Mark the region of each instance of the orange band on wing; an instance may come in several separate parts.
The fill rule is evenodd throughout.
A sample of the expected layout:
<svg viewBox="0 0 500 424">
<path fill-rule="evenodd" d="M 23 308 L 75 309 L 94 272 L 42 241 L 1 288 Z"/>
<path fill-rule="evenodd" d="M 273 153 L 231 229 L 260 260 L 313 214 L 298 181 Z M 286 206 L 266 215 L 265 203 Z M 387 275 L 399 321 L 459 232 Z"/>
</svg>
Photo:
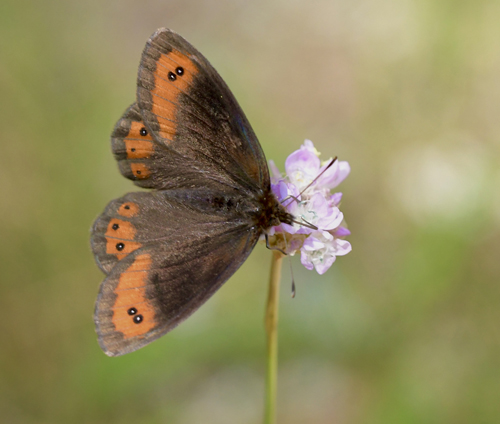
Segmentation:
<svg viewBox="0 0 500 424">
<path fill-rule="evenodd" d="M 127 159 L 136 159 L 149 158 L 154 151 L 154 147 L 152 142 L 147 141 L 137 140 L 124 139 L 126 147 Z"/>
<path fill-rule="evenodd" d="M 108 254 L 115 255 L 118 260 L 122 259 L 132 252 L 143 246 L 142 244 L 134 241 L 137 231 L 135 227 L 131 222 L 114 218 L 112 218 L 108 224 L 105 236 L 107 241 L 106 246 L 106 253 Z M 138 213 L 138 208 L 136 204 L 129 202 L 121 205 L 118 212 L 122 216 L 127 214 L 132 216 Z"/>
<path fill-rule="evenodd" d="M 142 247 L 141 243 L 130 241 L 122 241 L 112 238 L 106 237 L 107 242 L 106 247 L 106 253 L 111 255 L 115 255 L 118 260 L 122 259 L 132 252 Z"/>
<path fill-rule="evenodd" d="M 172 140 L 176 132 L 176 119 L 178 98 L 181 93 L 186 91 L 194 76 L 198 71 L 191 59 L 176 50 L 172 50 L 169 54 L 162 54 L 156 63 L 155 78 L 155 88 L 151 90 L 153 105 L 151 112 L 156 115 L 160 128 L 159 135 L 165 139 Z"/>
<path fill-rule="evenodd" d="M 139 210 L 139 208 L 137 204 L 130 202 L 126 202 L 121 205 L 118 210 L 118 214 L 122 216 L 130 218 L 138 214 Z"/>
<path fill-rule="evenodd" d="M 138 179 L 144 179 L 149 177 L 150 175 L 150 171 L 148 167 L 145 164 L 141 163 L 131 163 L 131 169 L 134 176 Z"/>
<path fill-rule="evenodd" d="M 153 153 L 154 151 L 154 146 L 151 137 L 145 128 L 143 122 L 132 121 L 130 130 L 128 136 L 124 140 L 126 146 L 127 158 L 130 159 L 149 158 Z"/>
<path fill-rule="evenodd" d="M 138 138 L 150 141 L 154 139 L 151 136 L 147 131 L 143 122 L 141 121 L 131 121 L 131 124 L 129 132 L 127 136 L 129 138 Z"/>
<path fill-rule="evenodd" d="M 131 222 L 117 219 L 116 218 L 112 218 L 109 223 L 105 235 L 107 237 L 112 237 L 125 240 L 134 240 L 136 232 L 136 228 Z"/>
<path fill-rule="evenodd" d="M 116 330 L 120 332 L 127 338 L 144 335 L 155 326 L 155 314 L 154 309 L 146 297 L 146 286 L 148 279 L 148 273 L 151 268 L 152 260 L 150 254 L 142 254 L 137 256 L 132 264 L 125 272 L 120 275 L 118 284 L 115 290 L 116 298 L 113 308 L 113 316 L 112 321 Z"/>
</svg>

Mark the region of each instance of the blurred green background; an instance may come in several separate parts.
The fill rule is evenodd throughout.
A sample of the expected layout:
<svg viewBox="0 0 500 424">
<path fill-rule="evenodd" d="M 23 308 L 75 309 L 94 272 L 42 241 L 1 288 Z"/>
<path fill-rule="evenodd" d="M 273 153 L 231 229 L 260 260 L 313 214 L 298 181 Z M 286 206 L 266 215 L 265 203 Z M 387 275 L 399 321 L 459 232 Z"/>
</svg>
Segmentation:
<svg viewBox="0 0 500 424">
<path fill-rule="evenodd" d="M 282 170 L 285 157 L 309 137 L 326 158 L 335 155 L 351 163 L 352 175 L 339 187 L 344 194 L 342 207 L 351 230 L 352 253 L 341 258 L 324 277 L 307 271 L 293 258 L 298 297 L 290 299 L 290 275 L 286 264 L 283 277 L 280 324 L 279 423 L 455 423 L 499 423 L 500 415 L 500 4 L 497 0 L 211 1 L 50 1 L 2 0 L 0 7 L 0 203 L 0 311 L 0 421 L 7 423 L 244 423 L 261 423 L 265 372 L 263 316 L 271 254 L 261 244 L 233 278 L 187 322 L 153 344 L 125 357 L 108 358 L 98 349 L 92 316 L 101 275 L 89 249 L 89 228 L 108 201 L 136 188 L 119 174 L 108 144 L 111 129 L 126 107 L 134 100 L 136 72 L 143 45 L 156 28 L 166 26 L 179 32 L 205 54 L 233 90 L 258 135 L 266 153 Z"/>
</svg>

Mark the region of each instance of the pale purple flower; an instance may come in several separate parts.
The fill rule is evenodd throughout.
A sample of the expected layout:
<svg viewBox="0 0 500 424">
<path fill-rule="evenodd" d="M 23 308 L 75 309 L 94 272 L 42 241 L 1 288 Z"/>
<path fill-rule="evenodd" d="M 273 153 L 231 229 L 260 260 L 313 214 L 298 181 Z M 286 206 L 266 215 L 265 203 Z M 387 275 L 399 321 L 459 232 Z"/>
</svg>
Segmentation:
<svg viewBox="0 0 500 424">
<path fill-rule="evenodd" d="M 324 172 L 331 160 L 320 163 L 319 154 L 310 140 L 306 140 L 300 149 L 290 154 L 285 163 L 286 176 L 282 176 L 274 162 L 270 161 L 269 166 L 271 171 L 272 191 L 297 221 L 312 224 L 317 230 L 297 224 L 290 225 L 284 224 L 272 228 L 269 232 L 271 246 L 275 246 L 293 256 L 300 249 L 302 264 L 309 270 L 315 269 L 319 274 L 323 274 L 334 262 L 337 256 L 341 256 L 350 252 L 351 248 L 350 242 L 340 239 L 350 234 L 344 223 L 344 216 L 338 207 L 342 198 L 342 193 L 332 193 L 331 191 L 346 178 L 350 171 L 349 163 L 342 161 L 336 161 Z"/>
<path fill-rule="evenodd" d="M 301 262 L 307 269 L 312 270 L 314 267 L 320 275 L 325 273 L 335 261 L 337 256 L 341 256 L 345 255 L 351 251 L 351 246 L 348 241 L 337 238 L 329 232 L 325 231 L 315 231 L 304 241 L 301 250 Z"/>
</svg>

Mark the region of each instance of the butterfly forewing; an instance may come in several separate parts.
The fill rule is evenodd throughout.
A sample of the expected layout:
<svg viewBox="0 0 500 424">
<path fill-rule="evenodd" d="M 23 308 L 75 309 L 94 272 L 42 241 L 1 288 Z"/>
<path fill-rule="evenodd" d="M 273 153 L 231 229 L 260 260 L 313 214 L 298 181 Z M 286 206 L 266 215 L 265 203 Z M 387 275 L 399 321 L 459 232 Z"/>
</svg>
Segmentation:
<svg viewBox="0 0 500 424">
<path fill-rule="evenodd" d="M 234 97 L 222 79 L 211 65 L 198 51 L 179 35 L 167 29 L 161 29 L 156 32 L 147 43 L 143 53 L 139 70 L 137 97 L 139 107 L 146 126 L 163 145 L 185 157 L 193 159 L 198 166 L 212 175 L 217 175 L 221 182 L 232 181 L 245 190 L 253 190 L 269 184 L 269 177 L 264 154 L 250 125 Z"/>
</svg>

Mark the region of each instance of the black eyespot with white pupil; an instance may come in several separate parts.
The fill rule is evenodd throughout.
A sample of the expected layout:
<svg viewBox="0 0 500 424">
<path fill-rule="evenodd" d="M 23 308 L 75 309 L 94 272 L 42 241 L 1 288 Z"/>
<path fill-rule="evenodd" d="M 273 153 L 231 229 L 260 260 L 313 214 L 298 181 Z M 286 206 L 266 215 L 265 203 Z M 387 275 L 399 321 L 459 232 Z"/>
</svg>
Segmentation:
<svg viewBox="0 0 500 424">
<path fill-rule="evenodd" d="M 175 81 L 177 77 L 176 76 L 174 73 L 170 72 L 169 71 L 168 76 L 169 80 L 171 81 Z"/>
<path fill-rule="evenodd" d="M 177 67 L 176 70 L 175 69 L 177 75 L 182 76 L 184 73 L 184 69 L 181 67 Z"/>
<path fill-rule="evenodd" d="M 114 223 L 112 227 L 113 230 L 117 230 L 119 227 L 120 226 L 116 223 Z"/>
<path fill-rule="evenodd" d="M 123 242 L 122 244 L 121 242 L 117 244 L 116 245 L 116 249 L 119 251 L 123 250 L 125 246 Z"/>
<path fill-rule="evenodd" d="M 133 318 L 133 322 L 137 324 L 141 323 L 143 320 L 143 316 L 139 314 L 139 315 L 134 316 Z"/>
<path fill-rule="evenodd" d="M 133 307 L 129 308 L 131 309 L 128 309 L 127 313 L 130 315 L 135 315 L 137 313 L 137 309 Z"/>
<path fill-rule="evenodd" d="M 140 169 L 139 171 L 138 169 L 136 172 L 137 175 L 140 175 L 141 173 Z"/>
<path fill-rule="evenodd" d="M 143 136 L 147 136 L 148 134 L 148 133 L 145 127 L 142 127 L 140 130 L 140 135 Z"/>
</svg>

